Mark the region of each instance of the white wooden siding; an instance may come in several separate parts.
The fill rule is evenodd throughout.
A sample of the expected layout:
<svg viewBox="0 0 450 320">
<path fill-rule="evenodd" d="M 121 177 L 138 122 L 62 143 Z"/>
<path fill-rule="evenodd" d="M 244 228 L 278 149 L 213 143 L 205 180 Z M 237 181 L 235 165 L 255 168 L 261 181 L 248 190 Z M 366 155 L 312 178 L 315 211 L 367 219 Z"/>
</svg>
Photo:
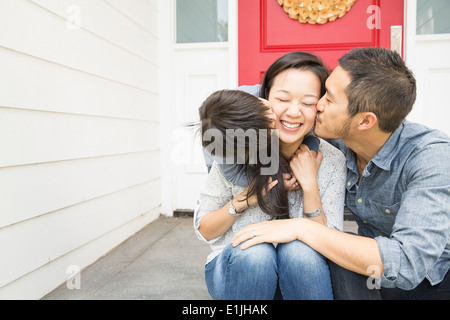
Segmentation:
<svg viewBox="0 0 450 320">
<path fill-rule="evenodd" d="M 158 0 L 1 0 L 0 5 L 0 259 L 0 299 L 38 299 L 64 282 L 68 276 L 67 267 L 74 264 L 83 269 L 160 215 L 161 189 L 158 34 Z M 74 5 L 80 9 L 81 28 L 68 28 L 69 7 Z"/>
</svg>

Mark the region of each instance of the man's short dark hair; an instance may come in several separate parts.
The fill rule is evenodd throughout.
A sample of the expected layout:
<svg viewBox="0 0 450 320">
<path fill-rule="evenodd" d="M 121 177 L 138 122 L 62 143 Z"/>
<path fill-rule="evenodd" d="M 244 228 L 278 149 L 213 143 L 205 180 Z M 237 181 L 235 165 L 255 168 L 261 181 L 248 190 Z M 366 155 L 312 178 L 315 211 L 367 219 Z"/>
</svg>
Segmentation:
<svg viewBox="0 0 450 320">
<path fill-rule="evenodd" d="M 358 48 L 352 50 L 339 60 L 339 64 L 350 76 L 351 82 L 347 88 L 346 93 L 349 103 L 348 110 L 352 117 L 362 112 L 373 112 L 377 117 L 380 130 L 389 133 L 394 132 L 401 124 L 406 117 L 411 112 L 417 96 L 416 89 L 416 81 L 413 74 L 406 66 L 400 55 L 398 53 L 382 48 Z"/>
</svg>

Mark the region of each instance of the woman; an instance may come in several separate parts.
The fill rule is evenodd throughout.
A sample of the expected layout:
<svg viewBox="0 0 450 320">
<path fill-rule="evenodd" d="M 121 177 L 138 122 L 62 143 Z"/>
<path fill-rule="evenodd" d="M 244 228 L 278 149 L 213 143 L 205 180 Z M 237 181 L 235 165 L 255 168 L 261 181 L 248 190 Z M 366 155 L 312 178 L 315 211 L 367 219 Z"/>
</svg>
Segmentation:
<svg viewBox="0 0 450 320">
<path fill-rule="evenodd" d="M 302 143 L 305 137 L 313 128 L 316 117 L 316 105 L 324 91 L 324 85 L 328 72 L 319 59 L 311 54 L 297 52 L 286 55 L 278 60 L 268 69 L 261 87 L 261 95 L 268 100 L 276 117 L 276 126 L 279 130 L 280 160 L 280 168 L 277 177 L 284 173 L 291 172 L 293 178 L 286 182 L 281 178 L 256 175 L 252 176 L 252 184 L 247 188 L 235 185 L 224 178 L 217 163 L 212 166 L 205 189 L 201 196 L 200 206 L 195 215 L 194 222 L 198 237 L 210 243 L 212 250 L 205 268 L 205 276 L 208 289 L 213 299 L 246 300 L 257 299 L 262 300 L 273 299 L 278 285 L 284 299 L 333 299 L 329 269 L 325 258 L 299 241 L 277 245 L 264 243 L 253 246 L 245 251 L 241 249 L 242 244 L 236 247 L 231 242 L 235 234 L 249 225 L 278 218 L 307 218 L 342 231 L 346 170 L 345 159 L 339 151 L 324 141 L 320 142 L 319 152 L 316 157 Z M 298 183 L 301 189 L 290 191 L 285 191 L 293 182 Z M 258 237 L 256 233 L 252 231 L 251 237 Z"/>
</svg>

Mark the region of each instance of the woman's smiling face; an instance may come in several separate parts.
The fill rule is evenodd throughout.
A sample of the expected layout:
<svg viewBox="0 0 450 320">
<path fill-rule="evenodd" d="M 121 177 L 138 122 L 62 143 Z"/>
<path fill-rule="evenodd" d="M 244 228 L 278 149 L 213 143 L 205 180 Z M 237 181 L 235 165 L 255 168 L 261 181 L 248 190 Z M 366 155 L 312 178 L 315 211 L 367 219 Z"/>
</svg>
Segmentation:
<svg viewBox="0 0 450 320">
<path fill-rule="evenodd" d="M 276 116 L 278 123 L 277 128 L 279 129 L 280 145 L 285 154 L 293 152 L 300 146 L 306 134 L 310 132 L 314 126 L 316 117 L 316 106 L 320 98 L 321 86 L 319 78 L 313 72 L 306 70 L 288 69 L 276 76 L 269 95 L 269 102 Z"/>
</svg>

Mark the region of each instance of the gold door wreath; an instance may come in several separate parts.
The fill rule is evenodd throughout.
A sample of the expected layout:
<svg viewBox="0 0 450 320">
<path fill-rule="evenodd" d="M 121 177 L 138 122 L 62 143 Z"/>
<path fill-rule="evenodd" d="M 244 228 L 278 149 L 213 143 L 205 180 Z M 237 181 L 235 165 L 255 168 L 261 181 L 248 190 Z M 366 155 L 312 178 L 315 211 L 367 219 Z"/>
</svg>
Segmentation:
<svg viewBox="0 0 450 320">
<path fill-rule="evenodd" d="M 289 14 L 290 18 L 297 20 L 302 23 L 319 24 L 323 24 L 334 21 L 338 18 L 343 17 L 351 8 L 356 1 L 357 0 L 278 0 L 279 4 L 284 7 L 284 11 Z"/>
</svg>

